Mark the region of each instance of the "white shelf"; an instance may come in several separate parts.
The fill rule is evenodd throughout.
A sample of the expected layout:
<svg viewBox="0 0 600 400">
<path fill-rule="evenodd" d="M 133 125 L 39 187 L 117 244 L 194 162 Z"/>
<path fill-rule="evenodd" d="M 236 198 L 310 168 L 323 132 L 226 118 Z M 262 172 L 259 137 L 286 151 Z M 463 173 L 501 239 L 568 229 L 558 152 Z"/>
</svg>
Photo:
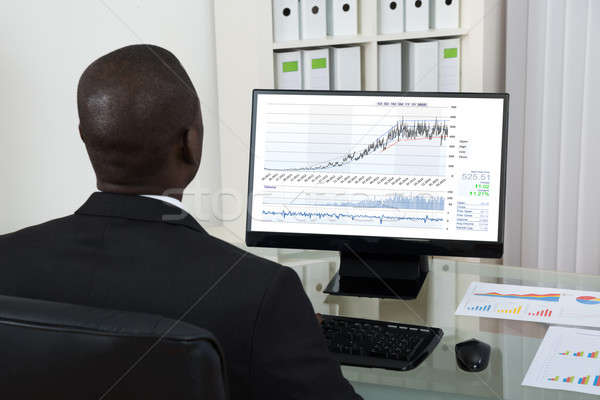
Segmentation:
<svg viewBox="0 0 600 400">
<path fill-rule="evenodd" d="M 466 28 L 459 28 L 457 29 L 431 30 L 419 32 L 406 32 L 395 34 L 371 35 L 335 36 L 329 36 L 319 39 L 310 39 L 294 41 L 278 42 L 273 43 L 273 50 L 279 50 L 305 48 L 321 47 L 343 45 L 361 44 L 375 42 L 380 42 L 436 38 L 455 36 L 464 36 L 470 31 Z"/>
<path fill-rule="evenodd" d="M 293 41 L 280 42 L 276 42 L 272 45 L 274 50 L 317 47 L 343 45 L 368 43 L 374 40 L 374 36 L 364 35 L 353 35 L 351 36 L 329 36 L 319 39 L 309 39 Z"/>
<path fill-rule="evenodd" d="M 431 30 L 419 32 L 406 32 L 395 34 L 389 34 L 377 35 L 376 42 L 396 41 L 407 40 L 441 38 L 448 37 L 463 36 L 469 33 L 469 28 L 456 28 L 458 29 L 453 29 Z"/>
</svg>

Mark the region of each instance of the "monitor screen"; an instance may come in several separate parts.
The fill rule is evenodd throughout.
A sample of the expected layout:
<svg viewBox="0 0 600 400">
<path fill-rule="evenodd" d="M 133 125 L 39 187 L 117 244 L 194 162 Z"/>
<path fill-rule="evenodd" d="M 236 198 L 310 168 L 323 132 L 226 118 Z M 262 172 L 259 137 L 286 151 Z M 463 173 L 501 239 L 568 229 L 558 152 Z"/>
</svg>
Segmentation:
<svg viewBox="0 0 600 400">
<path fill-rule="evenodd" d="M 247 231 L 278 233 L 490 242 L 501 242 L 503 210 L 503 157 L 506 95 L 418 93 L 255 91 L 254 100 Z"/>
</svg>

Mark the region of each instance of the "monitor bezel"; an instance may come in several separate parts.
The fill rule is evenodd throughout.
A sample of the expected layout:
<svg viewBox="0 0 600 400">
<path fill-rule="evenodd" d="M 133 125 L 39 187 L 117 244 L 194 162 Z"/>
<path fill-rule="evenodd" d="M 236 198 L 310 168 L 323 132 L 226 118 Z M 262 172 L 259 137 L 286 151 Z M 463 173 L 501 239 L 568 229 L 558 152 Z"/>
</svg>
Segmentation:
<svg viewBox="0 0 600 400">
<path fill-rule="evenodd" d="M 509 97 L 508 93 L 436 92 L 412 92 L 300 90 L 254 89 L 252 95 L 252 109 L 249 168 L 246 222 L 246 242 L 247 246 L 347 251 L 349 248 L 356 252 L 384 254 L 415 255 L 437 255 L 494 258 L 501 258 L 503 253 L 505 218 L 506 176 L 508 128 L 508 105 Z M 492 98 L 503 99 L 503 116 L 499 210 L 498 241 L 481 241 L 411 238 L 399 238 L 368 236 L 339 235 L 312 233 L 296 233 L 255 231 L 251 231 L 254 169 L 257 99 L 260 94 L 306 95 L 364 96 L 432 97 L 461 98 Z"/>
</svg>

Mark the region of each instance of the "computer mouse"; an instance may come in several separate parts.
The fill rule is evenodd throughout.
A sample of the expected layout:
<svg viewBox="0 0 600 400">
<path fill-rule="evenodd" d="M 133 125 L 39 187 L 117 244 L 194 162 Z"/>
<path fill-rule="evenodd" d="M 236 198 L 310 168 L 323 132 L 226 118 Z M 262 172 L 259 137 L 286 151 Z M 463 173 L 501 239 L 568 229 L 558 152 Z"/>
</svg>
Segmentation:
<svg viewBox="0 0 600 400">
<path fill-rule="evenodd" d="M 472 339 L 456 344 L 455 349 L 457 363 L 460 368 L 468 372 L 479 372 L 485 370 L 488 366 L 491 350 L 491 346 L 476 339 Z"/>
</svg>

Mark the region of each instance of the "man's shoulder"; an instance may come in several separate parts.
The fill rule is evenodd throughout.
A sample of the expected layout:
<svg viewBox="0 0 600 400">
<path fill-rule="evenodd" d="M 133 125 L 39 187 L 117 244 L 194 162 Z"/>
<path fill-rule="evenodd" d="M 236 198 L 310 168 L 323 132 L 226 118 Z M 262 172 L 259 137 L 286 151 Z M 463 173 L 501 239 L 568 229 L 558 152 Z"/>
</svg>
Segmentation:
<svg viewBox="0 0 600 400">
<path fill-rule="evenodd" d="M 170 237 L 163 244 L 168 243 L 168 251 L 178 253 L 185 262 L 180 271 L 188 270 L 196 275 L 198 263 L 210 264 L 216 271 L 224 272 L 232 266 L 235 271 L 234 276 L 245 279 L 254 287 L 267 287 L 281 273 L 285 274 L 289 268 L 282 266 L 275 261 L 260 257 L 218 238 L 211 235 L 203 230 L 195 230 L 185 226 L 162 223 L 151 223 L 147 227 L 155 232 L 159 232 L 159 236 L 154 236 L 154 243 L 162 237 Z M 74 214 L 28 227 L 6 234 L 0 235 L 0 254 L 22 254 L 25 249 L 49 249 L 57 247 L 75 248 L 82 241 L 86 243 L 90 240 L 100 240 L 103 236 L 103 226 L 109 226 L 116 223 L 125 228 L 121 233 L 128 233 L 126 220 L 139 229 L 139 224 L 148 222 L 116 219 L 103 217 L 85 216 Z M 155 251 L 166 251 L 163 246 L 159 246 Z M 170 228 L 155 230 L 159 225 Z"/>
<path fill-rule="evenodd" d="M 38 235 L 50 234 L 57 231 L 64 230 L 74 218 L 74 214 L 69 216 L 61 217 L 38 224 L 19 229 L 15 231 L 4 234 L 0 234 L 0 244 L 4 244 L 25 239 L 29 239 Z"/>
</svg>

